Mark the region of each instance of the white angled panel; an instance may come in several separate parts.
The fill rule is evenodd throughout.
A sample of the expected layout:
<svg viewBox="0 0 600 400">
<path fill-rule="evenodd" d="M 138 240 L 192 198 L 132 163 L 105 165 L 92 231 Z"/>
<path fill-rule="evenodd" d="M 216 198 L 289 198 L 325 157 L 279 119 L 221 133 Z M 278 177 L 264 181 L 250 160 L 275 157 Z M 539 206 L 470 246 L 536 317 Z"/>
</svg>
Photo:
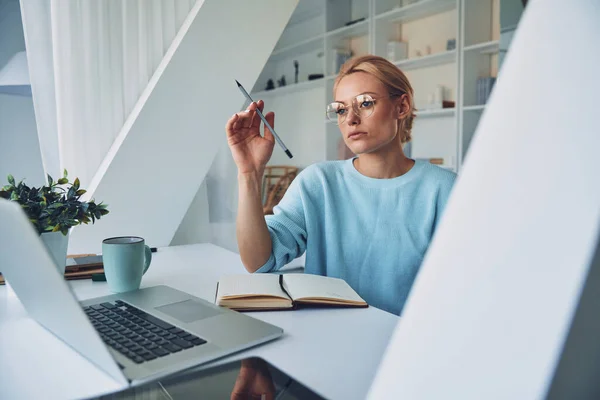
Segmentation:
<svg viewBox="0 0 600 400">
<path fill-rule="evenodd" d="M 597 154 L 600 147 L 600 122 L 598 111 L 600 48 L 600 4 L 596 0 L 544 1 L 530 1 L 518 28 L 498 82 L 473 140 L 463 169 L 420 272 L 370 393 L 372 399 L 540 399 L 547 393 L 597 242 L 600 217 L 600 179 L 598 175 Z"/>
<path fill-rule="evenodd" d="M 220 144 L 225 140 L 224 126 L 228 118 L 240 109 L 244 100 L 235 83 L 236 78 L 250 91 L 298 1 L 282 1 L 241 2 L 234 0 L 199 0 L 193 8 L 101 166 L 90 186 L 90 193 L 97 200 L 109 204 L 110 213 L 94 225 L 75 228 L 71 234 L 69 253 L 100 252 L 102 238 L 118 235 L 141 235 L 153 246 L 164 246 L 169 244 L 199 188 Z"/>
</svg>

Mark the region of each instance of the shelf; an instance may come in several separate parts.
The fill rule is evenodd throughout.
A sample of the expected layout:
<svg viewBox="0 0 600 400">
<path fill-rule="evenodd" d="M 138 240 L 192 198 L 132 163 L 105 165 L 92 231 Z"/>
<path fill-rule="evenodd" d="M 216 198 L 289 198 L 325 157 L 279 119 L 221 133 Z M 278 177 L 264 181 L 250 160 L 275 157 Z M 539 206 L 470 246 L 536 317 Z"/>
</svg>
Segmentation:
<svg viewBox="0 0 600 400">
<path fill-rule="evenodd" d="M 416 112 L 417 117 L 422 118 L 445 117 L 450 116 L 454 116 L 455 114 L 455 109 L 453 108 L 444 108 L 442 109 L 436 109 L 430 110 L 426 109 L 424 110 L 420 110 Z"/>
<path fill-rule="evenodd" d="M 499 41 L 488 41 L 490 42 L 479 43 L 474 45 L 466 46 L 464 49 L 465 52 L 478 52 L 481 54 L 491 54 L 498 53 L 499 49 Z"/>
<path fill-rule="evenodd" d="M 485 105 L 474 105 L 470 106 L 467 106 L 463 107 L 463 111 L 476 111 L 481 112 L 485 109 Z"/>
<path fill-rule="evenodd" d="M 393 62 L 397 66 L 403 71 L 408 70 L 420 68 L 424 68 L 447 64 L 452 63 L 456 61 L 456 50 L 447 51 L 416 58 L 402 60 Z"/>
<path fill-rule="evenodd" d="M 456 8 L 456 0 L 421 0 L 417 2 L 403 7 L 396 8 L 378 15 L 374 18 L 377 20 L 392 22 L 407 22 L 452 10 Z"/>
<path fill-rule="evenodd" d="M 301 82 L 297 84 L 291 84 L 281 87 L 276 88 L 272 90 L 268 90 L 258 92 L 254 92 L 250 93 L 250 95 L 254 101 L 258 101 L 261 98 L 269 96 L 287 94 L 299 91 L 306 90 L 321 86 L 325 83 L 325 79 L 321 78 L 316 80 Z"/>
<path fill-rule="evenodd" d="M 270 56 L 269 61 L 277 61 L 293 57 L 303 53 L 308 53 L 312 51 L 320 50 L 324 50 L 324 35 L 321 34 L 316 36 L 300 42 L 293 45 L 287 46 L 280 49 L 276 49 Z"/>
<path fill-rule="evenodd" d="M 369 20 L 368 18 L 363 21 L 354 24 L 349 26 L 345 26 L 328 32 L 327 31 L 326 36 L 332 40 L 337 40 L 358 37 L 368 35 L 368 30 Z"/>
<path fill-rule="evenodd" d="M 31 96 L 31 86 L 30 84 L 26 52 L 22 51 L 15 54 L 1 70 L 0 68 L 0 93 L 5 94 L 11 94 L 25 96 Z"/>
</svg>

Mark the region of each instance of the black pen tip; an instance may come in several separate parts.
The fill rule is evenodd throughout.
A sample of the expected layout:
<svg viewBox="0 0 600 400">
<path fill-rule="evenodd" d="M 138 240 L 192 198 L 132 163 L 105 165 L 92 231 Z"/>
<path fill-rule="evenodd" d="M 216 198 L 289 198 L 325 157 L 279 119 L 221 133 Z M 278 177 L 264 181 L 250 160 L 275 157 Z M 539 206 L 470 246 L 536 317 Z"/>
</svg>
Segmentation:
<svg viewBox="0 0 600 400">
<path fill-rule="evenodd" d="M 289 150 L 285 150 L 286 155 L 287 154 L 290 159 L 294 157 L 293 156 L 292 154 Z"/>
<path fill-rule="evenodd" d="M 238 88 L 239 87 L 242 85 L 236 80 L 235 80 L 237 84 Z"/>
</svg>

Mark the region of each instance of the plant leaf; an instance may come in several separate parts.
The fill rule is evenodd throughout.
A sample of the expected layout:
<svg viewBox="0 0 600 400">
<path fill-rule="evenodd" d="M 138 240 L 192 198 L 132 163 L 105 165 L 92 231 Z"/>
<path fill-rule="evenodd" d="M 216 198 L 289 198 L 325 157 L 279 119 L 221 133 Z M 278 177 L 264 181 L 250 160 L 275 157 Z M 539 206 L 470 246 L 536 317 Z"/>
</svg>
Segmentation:
<svg viewBox="0 0 600 400">
<path fill-rule="evenodd" d="M 48 186 L 52 186 L 53 184 L 53 178 L 48 174 L 47 173 L 48 182 Z"/>
<path fill-rule="evenodd" d="M 74 185 L 76 192 L 80 187 L 80 182 L 79 178 L 76 178 L 73 184 L 73 187 Z"/>
<path fill-rule="evenodd" d="M 10 173 L 7 178 L 9 183 L 14 186 L 15 185 L 15 181 L 13 176 Z"/>
<path fill-rule="evenodd" d="M 76 195 L 79 196 L 80 196 L 86 193 L 87 191 L 83 189 L 79 189 L 81 190 L 77 190 Z"/>
<path fill-rule="evenodd" d="M 57 231 L 61 230 L 61 226 L 57 224 L 57 225 L 53 227 L 52 232 L 59 232 Z"/>
<path fill-rule="evenodd" d="M 60 178 L 57 182 L 57 183 L 63 185 L 61 184 L 65 184 L 68 183 L 68 179 L 64 178 Z"/>
<path fill-rule="evenodd" d="M 66 179 L 68 175 L 68 173 L 66 169 L 64 169 L 63 172 L 63 178 L 64 178 Z"/>
</svg>

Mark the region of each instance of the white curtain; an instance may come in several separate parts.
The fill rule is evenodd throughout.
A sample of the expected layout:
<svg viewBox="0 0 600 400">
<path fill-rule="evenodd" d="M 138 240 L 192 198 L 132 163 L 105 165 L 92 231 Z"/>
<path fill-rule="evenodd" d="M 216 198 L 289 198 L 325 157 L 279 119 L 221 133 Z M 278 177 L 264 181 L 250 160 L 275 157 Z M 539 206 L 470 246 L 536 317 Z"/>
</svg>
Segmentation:
<svg viewBox="0 0 600 400">
<path fill-rule="evenodd" d="M 162 58 L 195 2 L 189 0 L 21 0 L 22 15 L 29 62 L 29 67 L 36 118 L 43 162 L 46 172 L 56 177 L 66 167 L 71 178 L 79 177 L 83 186 L 87 187 Z"/>
</svg>

